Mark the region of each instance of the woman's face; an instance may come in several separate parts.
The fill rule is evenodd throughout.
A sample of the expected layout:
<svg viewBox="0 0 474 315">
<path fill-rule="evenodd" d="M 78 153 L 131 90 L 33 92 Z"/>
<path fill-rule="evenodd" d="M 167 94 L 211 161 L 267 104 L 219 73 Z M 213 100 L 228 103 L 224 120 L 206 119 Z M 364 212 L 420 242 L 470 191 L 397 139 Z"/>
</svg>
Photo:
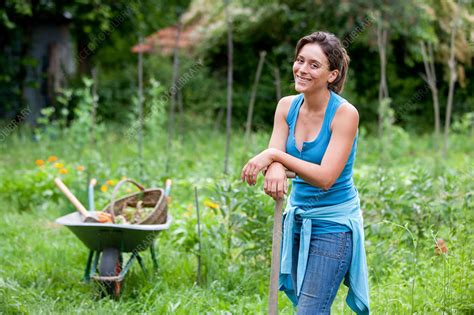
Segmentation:
<svg viewBox="0 0 474 315">
<path fill-rule="evenodd" d="M 295 90 L 300 93 L 308 92 L 312 92 L 322 88 L 327 88 L 327 83 L 334 81 L 337 76 L 337 70 L 331 71 L 329 69 L 329 63 L 327 58 L 320 46 L 316 43 L 308 43 L 301 48 L 293 64 L 293 71 L 295 82 Z"/>
</svg>

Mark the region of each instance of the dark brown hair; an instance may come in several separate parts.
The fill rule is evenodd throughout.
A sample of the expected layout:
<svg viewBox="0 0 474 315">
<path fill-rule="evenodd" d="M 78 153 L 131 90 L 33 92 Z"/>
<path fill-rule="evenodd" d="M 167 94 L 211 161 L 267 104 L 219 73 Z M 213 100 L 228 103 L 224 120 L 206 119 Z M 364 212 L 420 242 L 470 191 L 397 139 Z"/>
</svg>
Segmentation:
<svg viewBox="0 0 474 315">
<path fill-rule="evenodd" d="M 333 33 L 319 31 L 303 37 L 297 42 L 295 53 L 295 60 L 303 46 L 309 43 L 315 43 L 319 45 L 328 59 L 330 71 L 335 70 L 339 70 L 338 76 L 332 83 L 328 83 L 328 89 L 338 93 L 342 92 L 344 85 L 349 63 L 350 59 L 345 49 L 338 38 Z"/>
</svg>

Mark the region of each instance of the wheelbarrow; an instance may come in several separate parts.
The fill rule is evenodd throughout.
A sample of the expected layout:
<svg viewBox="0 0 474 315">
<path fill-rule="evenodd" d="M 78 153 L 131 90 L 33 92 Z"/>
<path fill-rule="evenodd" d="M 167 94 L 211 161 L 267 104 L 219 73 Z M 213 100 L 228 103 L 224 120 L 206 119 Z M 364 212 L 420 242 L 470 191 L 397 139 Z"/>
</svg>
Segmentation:
<svg viewBox="0 0 474 315">
<path fill-rule="evenodd" d="M 63 225 L 70 229 L 84 244 L 90 250 L 85 269 L 84 279 L 87 283 L 92 279 L 98 282 L 102 289 L 102 296 L 107 295 L 117 299 L 121 295 L 123 281 L 133 262 L 137 260 L 146 277 L 148 275 L 141 253 L 149 248 L 154 269 L 158 268 L 154 243 L 156 238 L 160 232 L 169 229 L 172 219 L 170 215 L 166 213 L 166 218 L 162 224 L 129 224 L 95 223 L 83 222 L 83 218 L 80 213 L 76 212 L 61 217 L 56 220 L 58 224 Z M 165 193 L 163 189 L 143 189 L 139 184 L 141 192 L 121 198 L 117 203 L 122 205 L 125 200 L 136 200 L 138 195 L 147 196 L 147 191 L 160 194 L 159 201 L 163 210 L 166 205 Z M 116 205 L 114 195 L 123 182 L 119 182 L 114 191 L 111 203 L 104 210 L 113 213 Z M 129 259 L 124 264 L 123 259 L 123 253 L 132 253 Z M 91 215 L 95 215 L 96 211 L 90 211 Z M 131 182 L 131 180 L 123 180 Z"/>
</svg>

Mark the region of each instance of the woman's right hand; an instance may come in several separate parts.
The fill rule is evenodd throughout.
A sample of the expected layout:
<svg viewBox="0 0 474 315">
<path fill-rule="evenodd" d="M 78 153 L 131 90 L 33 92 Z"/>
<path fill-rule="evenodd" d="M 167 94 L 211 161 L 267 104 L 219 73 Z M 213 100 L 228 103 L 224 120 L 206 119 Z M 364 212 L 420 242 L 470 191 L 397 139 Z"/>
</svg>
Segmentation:
<svg viewBox="0 0 474 315">
<path fill-rule="evenodd" d="M 286 169 L 282 164 L 277 162 L 273 162 L 268 168 L 265 175 L 264 186 L 264 190 L 267 195 L 271 196 L 274 200 L 282 199 L 287 192 L 288 186 L 286 172 L 285 174 Z"/>
</svg>

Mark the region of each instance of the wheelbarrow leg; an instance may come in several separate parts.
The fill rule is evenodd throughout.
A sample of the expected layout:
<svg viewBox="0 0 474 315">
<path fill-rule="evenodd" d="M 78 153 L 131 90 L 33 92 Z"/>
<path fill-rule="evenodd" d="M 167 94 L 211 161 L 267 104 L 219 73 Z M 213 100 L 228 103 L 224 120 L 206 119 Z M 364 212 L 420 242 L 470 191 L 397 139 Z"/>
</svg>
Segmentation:
<svg viewBox="0 0 474 315">
<path fill-rule="evenodd" d="M 99 260 L 101 252 L 100 251 L 96 251 L 95 254 L 93 261 L 92 268 L 90 274 L 91 275 L 92 275 L 96 274 L 97 270 L 97 267 L 99 263 Z"/>
<path fill-rule="evenodd" d="M 86 282 L 89 282 L 90 280 L 90 273 L 92 261 L 94 255 L 94 251 L 90 250 L 88 258 L 85 271 L 83 280 Z"/>
<path fill-rule="evenodd" d="M 137 252 L 136 257 L 142 270 L 145 275 L 146 278 L 148 278 L 148 274 L 145 267 L 142 257 L 141 257 Z"/>
<path fill-rule="evenodd" d="M 127 262 L 122 270 L 121 269 L 120 276 L 123 278 L 129 270 L 132 264 L 134 259 L 136 258 L 137 254 L 135 253 L 133 253 Z"/>
<path fill-rule="evenodd" d="M 155 271 L 158 269 L 158 263 L 156 257 L 155 245 L 154 241 L 153 241 L 150 246 L 150 251 L 153 264 L 153 267 Z"/>
</svg>

